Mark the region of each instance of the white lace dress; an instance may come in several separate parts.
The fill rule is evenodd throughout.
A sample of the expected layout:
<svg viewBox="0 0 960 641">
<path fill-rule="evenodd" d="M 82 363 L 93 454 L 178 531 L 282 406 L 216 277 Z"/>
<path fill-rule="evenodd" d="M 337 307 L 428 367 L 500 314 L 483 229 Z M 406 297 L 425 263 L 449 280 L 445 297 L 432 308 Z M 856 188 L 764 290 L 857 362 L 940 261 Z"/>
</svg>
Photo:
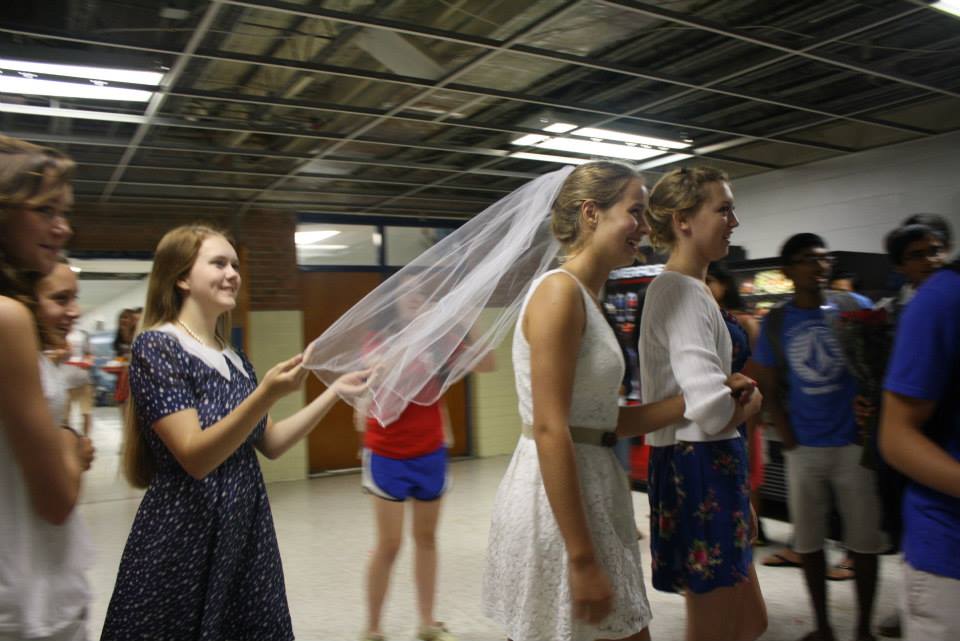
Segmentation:
<svg viewBox="0 0 960 641">
<path fill-rule="evenodd" d="M 545 493 L 534 440 L 522 435 L 497 492 L 492 514 L 483 595 L 485 614 L 503 625 L 509 638 L 515 641 L 591 641 L 598 638 L 617 639 L 635 634 L 648 626 L 651 616 L 644 588 L 641 561 L 629 484 L 611 448 L 574 443 L 575 455 L 586 514 L 596 553 L 612 584 L 615 593 L 612 613 L 597 626 L 573 619 L 564 542 Z M 618 411 L 617 397 L 624 370 L 623 356 L 611 329 L 587 290 L 581 285 L 586 313 L 586 324 L 577 361 L 569 421 L 571 425 L 610 431 L 616 426 Z M 530 350 L 520 326 L 530 296 L 542 280 L 554 272 L 549 272 L 533 283 L 521 310 L 514 335 L 513 358 L 521 419 L 529 425 L 533 418 L 530 373 Z"/>
</svg>

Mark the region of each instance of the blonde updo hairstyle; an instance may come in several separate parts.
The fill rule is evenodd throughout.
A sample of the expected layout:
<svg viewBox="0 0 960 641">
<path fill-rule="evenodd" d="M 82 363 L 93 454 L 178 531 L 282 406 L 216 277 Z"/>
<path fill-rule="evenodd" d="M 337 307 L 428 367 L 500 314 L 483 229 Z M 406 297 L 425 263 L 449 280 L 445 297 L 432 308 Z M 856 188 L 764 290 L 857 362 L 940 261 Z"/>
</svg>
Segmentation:
<svg viewBox="0 0 960 641">
<path fill-rule="evenodd" d="M 636 167 L 626 163 L 611 161 L 595 161 L 579 165 L 565 180 L 551 208 L 551 225 L 554 236 L 565 246 L 568 254 L 572 254 L 581 248 L 586 238 L 581 225 L 581 207 L 587 201 L 594 201 L 599 209 L 604 210 L 609 209 L 621 199 L 627 186 L 633 178 L 643 179 Z"/>
<path fill-rule="evenodd" d="M 715 168 L 704 166 L 685 167 L 672 170 L 661 177 L 654 186 L 650 194 L 648 206 L 643 213 L 650 228 L 649 236 L 651 244 L 659 251 L 666 252 L 671 251 L 677 240 L 673 225 L 675 215 L 685 219 L 692 217 L 707 199 L 706 185 L 717 182 L 729 182 L 729 178 L 725 172 Z"/>
</svg>

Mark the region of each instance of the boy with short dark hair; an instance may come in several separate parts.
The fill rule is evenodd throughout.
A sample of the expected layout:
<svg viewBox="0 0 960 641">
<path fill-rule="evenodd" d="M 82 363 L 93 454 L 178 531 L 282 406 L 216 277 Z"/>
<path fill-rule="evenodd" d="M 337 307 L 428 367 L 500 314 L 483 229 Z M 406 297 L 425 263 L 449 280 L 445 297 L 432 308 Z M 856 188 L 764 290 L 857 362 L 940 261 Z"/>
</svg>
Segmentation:
<svg viewBox="0 0 960 641">
<path fill-rule="evenodd" d="M 770 416 L 780 436 L 787 464 L 790 512 L 795 526 L 794 550 L 800 555 L 806 583 L 812 602 L 818 627 L 804 639 L 834 641 L 827 610 L 825 542 L 831 489 L 844 524 L 844 544 L 854 560 L 859 613 L 856 637 L 859 641 L 873 639 L 870 625 L 877 581 L 877 555 L 885 548 L 885 538 L 880 529 L 880 507 L 872 471 L 860 465 L 862 448 L 853 408 L 858 391 L 830 322 L 831 315 L 864 307 L 856 298 L 826 289 L 833 261 L 822 238 L 805 232 L 788 238 L 781 251 L 783 273 L 794 282 L 795 293 L 791 301 L 771 311 L 764 320 L 753 359 L 758 363 L 758 378 Z"/>
</svg>

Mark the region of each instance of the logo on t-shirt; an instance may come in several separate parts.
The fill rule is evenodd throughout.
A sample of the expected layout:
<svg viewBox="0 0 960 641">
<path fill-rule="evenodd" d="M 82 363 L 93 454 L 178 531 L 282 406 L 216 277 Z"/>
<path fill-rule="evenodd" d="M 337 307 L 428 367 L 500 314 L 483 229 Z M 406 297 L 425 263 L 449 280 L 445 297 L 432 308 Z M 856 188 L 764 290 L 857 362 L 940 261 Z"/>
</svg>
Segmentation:
<svg viewBox="0 0 960 641">
<path fill-rule="evenodd" d="M 803 392 L 810 395 L 825 394 L 841 389 L 838 381 L 844 370 L 845 365 L 840 346 L 831 329 L 818 320 L 808 320 L 791 327 L 787 332 L 787 356 L 790 367 L 801 382 L 806 384 L 803 388 Z"/>
</svg>

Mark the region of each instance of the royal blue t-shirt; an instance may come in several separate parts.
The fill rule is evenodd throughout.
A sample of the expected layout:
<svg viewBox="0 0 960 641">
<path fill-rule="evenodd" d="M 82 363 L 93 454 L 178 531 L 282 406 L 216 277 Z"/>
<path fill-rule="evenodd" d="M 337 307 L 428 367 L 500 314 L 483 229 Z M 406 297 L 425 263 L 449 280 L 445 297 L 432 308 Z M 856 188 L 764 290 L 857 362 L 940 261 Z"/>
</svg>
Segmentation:
<svg viewBox="0 0 960 641">
<path fill-rule="evenodd" d="M 844 446 L 855 442 L 858 434 L 853 407 L 857 389 L 855 381 L 847 368 L 842 351 L 823 309 L 805 309 L 797 307 L 791 302 L 784 305 L 783 332 L 781 340 L 788 369 L 788 414 L 795 437 L 799 445 L 814 447 Z M 777 362 L 768 335 L 768 319 L 764 319 L 753 357 L 760 365 L 776 368 Z"/>
<path fill-rule="evenodd" d="M 884 386 L 886 390 L 912 398 L 941 402 L 955 392 L 957 367 L 960 360 L 960 273 L 950 270 L 941 270 L 924 283 L 905 310 L 899 323 L 894 349 Z M 944 494 L 911 481 L 905 492 L 903 502 L 903 535 L 902 548 L 907 562 L 915 569 L 960 580 L 960 498 Z M 955 459 L 960 461 L 960 415 L 945 417 L 949 424 L 938 426 L 937 431 L 943 436 L 937 441 Z"/>
</svg>

